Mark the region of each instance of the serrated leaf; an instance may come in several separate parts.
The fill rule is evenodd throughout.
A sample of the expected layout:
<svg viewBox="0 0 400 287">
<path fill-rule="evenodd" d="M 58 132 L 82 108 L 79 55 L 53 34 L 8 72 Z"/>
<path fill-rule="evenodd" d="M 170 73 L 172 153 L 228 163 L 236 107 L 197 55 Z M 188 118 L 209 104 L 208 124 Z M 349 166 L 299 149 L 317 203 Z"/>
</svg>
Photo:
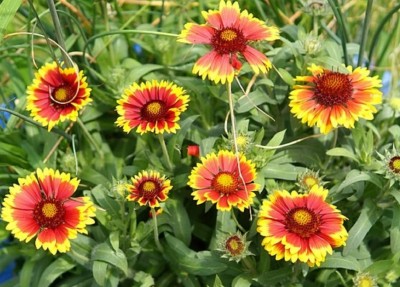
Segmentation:
<svg viewBox="0 0 400 287">
<path fill-rule="evenodd" d="M 321 264 L 320 268 L 332 268 L 336 269 L 341 268 L 345 269 L 358 271 L 361 269 L 359 263 L 354 257 L 350 256 L 344 256 L 337 252 L 327 256 L 325 261 Z"/>
<path fill-rule="evenodd" d="M 70 270 L 76 266 L 76 264 L 72 260 L 65 256 L 62 256 L 57 259 L 50 264 L 44 271 L 41 275 L 41 277 L 39 281 L 38 286 L 45 287 L 50 286 L 53 281 L 55 280 L 64 273 Z"/>
<path fill-rule="evenodd" d="M 352 251 L 357 249 L 374 223 L 379 219 L 383 211 L 374 204 L 371 199 L 367 199 L 362 209 L 359 217 L 348 233 L 349 235 L 346 245 L 343 250 L 343 254 L 344 256 L 348 255 Z"/>
<path fill-rule="evenodd" d="M 334 156 L 345 157 L 349 158 L 357 162 L 358 162 L 358 160 L 354 154 L 354 153 L 348 150 L 348 149 L 337 147 L 339 148 L 334 148 L 327 151 L 326 154 L 330 156 Z"/>
<path fill-rule="evenodd" d="M 122 250 L 118 249 L 119 250 L 114 251 L 109 243 L 105 242 L 98 245 L 93 249 L 91 258 L 93 261 L 97 261 L 96 260 L 105 262 L 116 267 L 120 270 L 126 275 L 127 275 L 128 270 L 128 266 L 127 259 L 125 255 Z"/>
</svg>

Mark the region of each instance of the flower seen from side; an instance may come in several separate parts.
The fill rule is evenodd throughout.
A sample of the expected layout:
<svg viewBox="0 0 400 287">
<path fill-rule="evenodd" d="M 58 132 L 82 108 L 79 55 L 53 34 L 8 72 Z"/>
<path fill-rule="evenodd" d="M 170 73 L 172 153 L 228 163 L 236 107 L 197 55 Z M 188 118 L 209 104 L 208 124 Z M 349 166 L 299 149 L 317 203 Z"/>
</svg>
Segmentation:
<svg viewBox="0 0 400 287">
<path fill-rule="evenodd" d="M 198 145 L 188 145 L 187 149 L 187 153 L 189 156 L 198 157 L 200 156 L 200 146 Z"/>
<path fill-rule="evenodd" d="M 256 18 L 246 10 L 241 11 L 237 2 L 220 0 L 219 10 L 202 11 L 206 24 L 187 23 L 178 38 L 178 41 L 190 44 L 206 44 L 212 49 L 195 63 L 192 73 L 200 75 L 204 79 L 208 78 L 216 83 L 220 83 L 232 82 L 236 72 L 240 70 L 242 64 L 239 57 L 243 57 L 248 62 L 255 74 L 266 73 L 272 66 L 270 61 L 263 53 L 250 46 L 251 42 L 264 40 L 273 41 L 279 39 L 279 32 L 278 27 L 268 26 L 262 21 Z"/>
<path fill-rule="evenodd" d="M 157 134 L 161 134 L 165 132 L 170 133 L 175 133 L 180 127 L 178 123 L 181 113 L 186 110 L 189 101 L 189 97 L 182 88 L 172 83 L 164 81 L 159 82 L 154 80 L 139 84 L 135 83 L 126 89 L 123 94 L 121 99 L 117 101 L 118 105 L 116 109 L 119 116 L 116 122 L 117 126 L 122 127 L 125 132 L 129 133 L 132 129 L 136 129 L 136 132 L 143 134 L 149 132 L 153 132 Z"/>
<path fill-rule="evenodd" d="M 315 172 L 312 170 L 308 170 L 307 168 L 307 170 L 299 174 L 297 180 L 299 188 L 304 191 L 309 191 L 314 185 L 323 186 L 324 183 L 319 175 L 319 171 Z"/>
<path fill-rule="evenodd" d="M 362 118 L 369 120 L 373 120 L 373 114 L 377 112 L 375 105 L 382 103 L 382 94 L 379 88 L 381 85 L 381 81 L 377 76 L 373 77 L 369 76 L 370 71 L 365 68 L 357 68 L 353 70 L 351 66 L 346 68 L 349 73 L 343 73 L 324 69 L 323 67 L 312 64 L 308 69 L 313 74 L 310 76 L 298 76 L 295 80 L 304 84 L 295 85 L 289 97 L 290 101 L 289 105 L 294 116 L 311 127 L 316 125 L 320 129 L 321 133 L 327 134 L 333 129 L 342 126 L 349 128 L 354 128 L 355 122 Z"/>
<path fill-rule="evenodd" d="M 267 252 L 278 260 L 284 259 L 286 261 L 296 262 L 297 261 L 307 263 L 310 267 L 317 266 L 324 262 L 327 254 L 332 254 L 332 248 L 338 247 L 344 245 L 348 235 L 343 225 L 345 218 L 336 207 L 325 202 L 328 191 L 322 187 L 314 185 L 308 194 L 299 194 L 294 191 L 290 193 L 285 190 L 278 190 L 269 196 L 268 200 L 264 200 L 258 216 L 257 227 L 257 231 L 264 237 L 262 244 Z"/>
<path fill-rule="evenodd" d="M 201 157 L 201 162 L 193 169 L 189 177 L 188 185 L 195 190 L 192 194 L 198 205 L 207 201 L 215 203 L 218 210 L 226 211 L 231 210 L 232 207 L 236 207 L 242 211 L 253 203 L 254 191 L 258 189 L 258 185 L 254 181 L 256 177 L 255 165 L 241 154 L 239 158 L 239 168 L 238 165 L 238 160 L 236 156 L 232 151 L 222 150 L 217 153 L 213 153 L 209 154 L 205 157 Z"/>
<path fill-rule="evenodd" d="M 227 258 L 231 261 L 235 261 L 238 262 L 248 256 L 252 254 L 249 249 L 250 242 L 246 240 L 246 234 L 241 235 L 240 231 L 233 234 L 229 234 L 225 236 L 220 241 L 219 246 L 217 250 L 223 252 L 222 258 Z"/>
<path fill-rule="evenodd" d="M 377 153 L 380 158 L 381 158 L 381 162 L 380 163 L 381 169 L 377 171 L 377 173 L 386 175 L 385 176 L 385 178 L 389 179 L 391 187 L 395 182 L 400 180 L 400 154 L 397 150 L 394 144 L 391 151 L 387 150 L 385 151 L 385 155 L 383 155 L 379 153 Z"/>
<path fill-rule="evenodd" d="M 11 231 L 14 237 L 22 241 L 28 242 L 36 236 L 35 244 L 37 249 L 42 248 L 49 251 L 54 255 L 58 252 L 64 253 L 70 250 L 70 239 L 76 238 L 78 233 L 87 233 L 86 226 L 94 223 L 95 207 L 88 197 L 72 197 L 78 186 L 79 180 L 75 178 L 71 179 L 70 174 L 62 173 L 56 170 L 46 168 L 42 170 L 40 169 L 24 178 L 20 178 L 17 184 L 9 188 L 9 192 L 4 199 L 1 215 L 2 219 L 8 223 L 6 229 Z"/>
<path fill-rule="evenodd" d="M 142 206 L 159 207 L 159 203 L 167 200 L 169 191 L 173 188 L 170 181 L 165 176 L 161 176 L 159 172 L 151 170 L 149 171 L 143 171 L 131 178 L 132 184 L 127 184 L 128 192 L 127 201 L 134 201 L 138 202 Z"/>
<path fill-rule="evenodd" d="M 92 101 L 90 94 L 91 90 L 88 85 L 82 71 L 79 71 L 77 67 L 65 68 L 56 62 L 48 63 L 41 67 L 35 75 L 35 78 L 32 83 L 27 89 L 27 109 L 34 120 L 47 127 L 49 131 L 57 124 L 67 120 L 76 121 L 78 116 L 78 112 L 87 104 Z"/>
<path fill-rule="evenodd" d="M 356 275 L 353 279 L 354 285 L 356 287 L 378 287 L 377 281 L 375 276 L 373 276 L 367 272 L 365 273 L 360 273 Z"/>
</svg>

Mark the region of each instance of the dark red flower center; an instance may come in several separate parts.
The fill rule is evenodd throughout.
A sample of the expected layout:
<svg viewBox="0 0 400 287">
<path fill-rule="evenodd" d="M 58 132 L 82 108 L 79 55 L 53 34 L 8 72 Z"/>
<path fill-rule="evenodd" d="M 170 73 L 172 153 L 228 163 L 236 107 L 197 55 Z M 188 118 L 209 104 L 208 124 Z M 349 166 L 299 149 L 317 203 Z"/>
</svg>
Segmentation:
<svg viewBox="0 0 400 287">
<path fill-rule="evenodd" d="M 72 87 L 67 85 L 63 85 L 53 89 L 50 93 L 50 97 L 53 102 L 60 105 L 63 105 L 71 103 L 76 97 L 77 95 L 77 90 Z"/>
<path fill-rule="evenodd" d="M 212 181 L 212 185 L 215 190 L 220 193 L 225 194 L 229 194 L 234 193 L 237 191 L 239 183 L 238 180 L 237 176 L 229 172 L 221 172 L 216 175 Z"/>
<path fill-rule="evenodd" d="M 290 210 L 286 215 L 285 223 L 286 229 L 290 232 L 294 233 L 303 238 L 308 238 L 314 234 L 318 231 L 321 224 L 321 220 L 319 215 L 305 207 L 298 207 Z"/>
<path fill-rule="evenodd" d="M 400 156 L 395 156 L 391 158 L 389 162 L 389 167 L 392 172 L 399 174 L 400 172 Z"/>
<path fill-rule="evenodd" d="M 315 98 L 318 103 L 322 105 L 327 107 L 331 107 L 337 105 L 342 105 L 346 104 L 353 94 L 353 86 L 351 80 L 348 75 L 337 72 L 328 71 L 316 77 L 314 81 L 315 87 Z"/>
<path fill-rule="evenodd" d="M 149 179 L 142 182 L 139 186 L 140 195 L 144 198 L 149 199 L 155 198 L 157 196 L 160 191 L 160 184 L 157 182 L 153 180 Z"/>
<path fill-rule="evenodd" d="M 167 108 L 165 102 L 158 100 L 154 100 L 144 105 L 142 109 L 141 110 L 141 115 L 143 119 L 147 121 L 152 122 L 162 119 L 165 115 L 167 111 Z"/>
<path fill-rule="evenodd" d="M 36 205 L 33 211 L 33 216 L 38 225 L 42 228 L 48 228 L 53 229 L 64 223 L 64 218 L 65 212 L 62 201 L 56 199 L 52 199 L 48 198 L 49 199 L 44 199 L 38 203 Z"/>
<path fill-rule="evenodd" d="M 225 245 L 226 250 L 233 256 L 238 256 L 242 254 L 244 250 L 245 246 L 244 242 L 236 235 L 232 235 L 234 236 L 231 236 L 226 240 Z"/>
<path fill-rule="evenodd" d="M 241 52 L 245 50 L 247 41 L 242 32 L 235 28 L 225 28 L 216 31 L 211 40 L 211 44 L 216 52 L 221 55 L 226 54 L 234 54 L 238 52 Z"/>
</svg>

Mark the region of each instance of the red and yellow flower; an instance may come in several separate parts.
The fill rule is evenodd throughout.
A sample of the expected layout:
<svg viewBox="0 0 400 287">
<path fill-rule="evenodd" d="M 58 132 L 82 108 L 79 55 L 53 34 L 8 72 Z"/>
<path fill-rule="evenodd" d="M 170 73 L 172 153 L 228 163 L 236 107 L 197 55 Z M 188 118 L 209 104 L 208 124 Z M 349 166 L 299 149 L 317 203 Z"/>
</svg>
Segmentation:
<svg viewBox="0 0 400 287">
<path fill-rule="evenodd" d="M 217 154 L 213 153 L 201 158 L 201 162 L 193 169 L 189 178 L 188 185 L 196 190 L 192 194 L 198 205 L 208 200 L 216 204 L 218 210 L 226 211 L 235 206 L 242 211 L 253 203 L 254 191 L 258 189 L 258 185 L 253 182 L 256 177 L 256 173 L 254 164 L 246 159 L 244 155 L 240 155 L 238 167 L 238 160 L 235 154 L 231 151 L 221 150 Z"/>
<path fill-rule="evenodd" d="M 211 47 L 211 51 L 199 59 L 195 64 L 193 68 L 193 73 L 200 75 L 203 79 L 207 78 L 217 83 L 232 82 L 236 72 L 241 68 L 242 64 L 238 57 L 242 55 L 256 74 L 265 73 L 272 67 L 270 60 L 265 55 L 249 45 L 251 42 L 264 40 L 273 41 L 279 39 L 279 32 L 278 28 L 272 26 L 268 26 L 262 21 L 256 18 L 246 10 L 241 11 L 237 2 L 226 1 L 222 0 L 219 5 L 219 10 L 202 11 L 202 14 L 207 24 L 201 24 L 187 23 L 178 38 L 178 41 L 191 44 L 204 44 Z"/>
<path fill-rule="evenodd" d="M 285 190 L 279 190 L 270 195 L 268 200 L 264 200 L 258 216 L 257 231 L 264 237 L 262 244 L 267 251 L 278 260 L 282 259 L 293 262 L 300 261 L 306 263 L 311 267 L 315 265 L 319 266 L 325 259 L 327 254 L 332 254 L 332 248 L 338 247 L 344 245 L 348 235 L 343 225 L 345 218 L 336 207 L 325 202 L 328 192 L 329 191 L 320 186 L 314 185 L 308 194 L 299 194 L 294 191 L 290 193 Z"/>
<path fill-rule="evenodd" d="M 43 65 L 36 74 L 32 84 L 27 89 L 27 109 L 33 118 L 44 126 L 47 126 L 49 131 L 57 124 L 66 120 L 76 121 L 78 116 L 78 111 L 82 109 L 85 105 L 93 100 L 89 98 L 91 90 L 88 85 L 82 71 L 79 71 L 77 67 L 63 68 L 57 62 L 53 62 Z"/>
<path fill-rule="evenodd" d="M 154 80 L 151 82 L 148 81 L 139 85 L 135 83 L 125 90 L 121 99 L 117 100 L 118 105 L 116 109 L 119 115 L 116 122 L 117 126 L 122 127 L 124 131 L 128 133 L 135 128 L 138 133 L 142 134 L 148 132 L 154 132 L 158 134 L 166 132 L 171 133 L 175 133 L 180 127 L 178 123 L 181 113 L 186 110 L 189 100 L 189 96 L 185 95 L 184 89 L 175 85 L 175 84 L 164 81 L 158 82 Z"/>
<path fill-rule="evenodd" d="M 127 200 L 132 201 L 136 201 L 142 206 L 148 205 L 153 208 L 156 207 L 160 207 L 159 203 L 167 200 L 169 191 L 173 188 L 170 181 L 165 176 L 161 176 L 159 172 L 151 170 L 149 171 L 143 171 L 131 178 L 132 184 L 128 184 L 127 188 L 128 188 L 129 195 L 127 196 Z"/>
<path fill-rule="evenodd" d="M 95 207 L 88 197 L 81 197 L 73 198 L 71 197 L 78 187 L 79 180 L 75 178 L 70 179 L 70 174 L 62 173 L 56 170 L 46 168 L 43 170 L 37 168 L 36 173 L 32 173 L 25 178 L 20 178 L 17 184 L 9 188 L 9 192 L 4 199 L 1 215 L 2 219 L 8 223 L 6 227 L 18 240 L 29 242 L 32 238 L 36 236 L 35 244 L 37 249 L 42 248 L 49 251 L 53 254 L 60 252 L 66 252 L 70 250 L 70 239 L 76 238 L 78 233 L 87 233 L 86 226 L 94 223 Z"/>
<path fill-rule="evenodd" d="M 377 76 L 373 77 L 369 76 L 369 70 L 359 67 L 353 70 L 351 66 L 347 67 L 348 73 L 344 73 L 328 70 L 314 64 L 307 69 L 312 72 L 312 76 L 300 76 L 296 77 L 296 82 L 305 82 L 305 84 L 299 85 L 295 85 L 289 97 L 290 101 L 289 105 L 293 114 L 304 123 L 307 123 L 310 127 L 316 125 L 323 134 L 329 133 L 333 128 L 341 126 L 348 128 L 353 128 L 355 122 L 362 118 L 369 120 L 373 119 L 373 114 L 377 112 L 375 105 L 382 103 L 382 93 L 378 90 L 381 85 L 381 81 Z"/>
</svg>

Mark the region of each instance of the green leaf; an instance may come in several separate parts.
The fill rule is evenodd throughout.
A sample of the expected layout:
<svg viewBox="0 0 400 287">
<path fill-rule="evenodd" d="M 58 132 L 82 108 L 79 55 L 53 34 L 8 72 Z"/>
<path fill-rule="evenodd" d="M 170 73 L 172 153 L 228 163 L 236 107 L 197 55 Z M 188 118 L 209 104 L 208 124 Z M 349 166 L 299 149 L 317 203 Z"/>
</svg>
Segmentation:
<svg viewBox="0 0 400 287">
<path fill-rule="evenodd" d="M 80 264 L 83 265 L 88 264 L 90 261 L 90 255 L 92 251 L 92 250 L 96 244 L 96 241 L 89 237 L 81 234 L 78 234 L 77 238 L 73 240 L 71 240 L 71 250 L 66 254 L 69 256 L 74 260 Z"/>
<path fill-rule="evenodd" d="M 292 86 L 296 83 L 295 82 L 292 75 L 289 72 L 282 68 L 278 68 L 277 72 L 284 82 L 289 85 Z"/>
<path fill-rule="evenodd" d="M 267 146 L 271 147 L 274 146 L 279 146 L 282 142 L 284 138 L 286 131 L 287 130 L 283 130 L 275 134 L 267 144 Z"/>
<path fill-rule="evenodd" d="M 169 218 L 168 223 L 171 227 L 173 231 L 175 236 L 182 241 L 185 245 L 189 245 L 191 238 L 191 225 L 188 214 L 181 201 L 175 200 L 170 198 L 166 203 L 165 210 Z"/>
<path fill-rule="evenodd" d="M 20 287 L 23 287 L 38 286 L 39 277 L 40 277 L 42 273 L 51 262 L 52 258 L 48 256 L 45 256 L 43 252 L 42 256 L 38 258 L 33 258 L 30 260 L 25 261 L 19 275 L 20 281 Z"/>
<path fill-rule="evenodd" d="M 127 275 L 128 271 L 128 266 L 127 259 L 124 253 L 119 249 L 116 251 L 113 250 L 111 244 L 110 245 L 107 241 L 96 246 L 93 250 L 91 259 L 94 261 L 102 261 L 107 263 L 116 267 L 120 270 L 126 275 Z"/>
<path fill-rule="evenodd" d="M 345 157 L 349 158 L 357 162 L 358 162 L 358 160 L 352 151 L 349 151 L 348 149 L 337 147 L 339 148 L 334 148 L 327 151 L 326 154 L 330 156 L 334 156 Z"/>
<path fill-rule="evenodd" d="M 107 211 L 109 215 L 114 216 L 118 216 L 120 211 L 120 208 L 117 202 L 108 196 L 107 195 L 107 189 L 102 185 L 98 185 L 91 190 L 91 194 L 95 199 L 98 204 Z"/>
<path fill-rule="evenodd" d="M 293 271 L 291 267 L 284 267 L 284 268 L 276 270 L 269 271 L 261 274 L 255 281 L 259 283 L 264 286 L 272 286 L 275 284 L 281 283 L 283 287 L 287 285 L 283 284 L 283 283 L 289 281 L 293 273 Z"/>
<path fill-rule="evenodd" d="M 224 287 L 224 286 L 221 280 L 217 274 L 215 277 L 215 278 L 214 282 L 213 287 Z"/>
<path fill-rule="evenodd" d="M 177 272 L 186 272 L 190 274 L 201 276 L 207 276 L 216 274 L 224 271 L 227 267 L 225 264 L 219 261 L 219 257 L 212 255 L 210 251 L 195 252 L 187 247 L 183 242 L 178 239 L 167 233 L 166 232 L 165 237 L 168 244 L 166 245 L 164 250 L 165 254 L 171 262 Z"/>
<path fill-rule="evenodd" d="M 241 274 L 233 279 L 232 283 L 232 287 L 250 287 L 252 282 L 251 278 L 247 275 L 245 274 Z"/>
<path fill-rule="evenodd" d="M 245 96 L 241 98 L 237 101 L 235 109 L 237 113 L 243 113 L 247 112 L 264 103 L 268 101 L 268 97 L 266 97 L 265 93 L 261 92 L 261 90 L 257 90 L 248 94 L 248 96 Z"/>
<path fill-rule="evenodd" d="M 383 211 L 376 206 L 371 199 L 367 199 L 363 207 L 360 215 L 356 222 L 350 230 L 348 239 L 345 246 L 343 250 L 343 255 L 345 256 L 351 253 L 352 251 L 357 249 L 362 242 L 366 235 L 370 229 L 380 217 Z"/>
<path fill-rule="evenodd" d="M 262 167 L 261 174 L 266 178 L 270 178 L 288 180 L 294 181 L 296 180 L 299 173 L 304 171 L 306 169 L 302 167 L 297 167 L 293 165 L 289 164 L 276 164 L 271 162 L 267 164 L 263 169 Z"/>
<path fill-rule="evenodd" d="M 1 4 L 0 5 L 0 41 L 1 43 L 3 39 L 3 35 L 7 27 L 14 18 L 15 14 L 20 6 L 22 2 L 22 0 L 3 0 Z"/>
<path fill-rule="evenodd" d="M 397 265 L 395 264 L 394 260 L 390 259 L 388 260 L 382 260 L 376 261 L 365 269 L 363 272 L 368 272 L 372 275 L 378 276 L 381 275 L 386 275 L 389 271 L 393 270 L 393 266 Z"/>
<path fill-rule="evenodd" d="M 43 272 L 39 281 L 38 286 L 45 287 L 50 286 L 52 282 L 58 278 L 59 276 L 75 267 L 76 265 L 71 259 L 65 256 L 62 256 L 57 259 L 50 264 Z"/>
<path fill-rule="evenodd" d="M 354 257 L 350 256 L 344 256 L 338 252 L 335 252 L 331 255 L 327 256 L 325 261 L 321 264 L 320 268 L 332 268 L 336 269 L 338 268 L 342 268 L 350 270 L 360 271 L 360 265 L 359 263 Z"/>
<path fill-rule="evenodd" d="M 375 174 L 369 173 L 364 172 L 356 170 L 351 170 L 347 175 L 345 180 L 341 183 L 336 192 L 338 192 L 351 185 L 357 182 L 363 181 L 367 181 L 372 183 L 379 187 L 380 188 L 382 188 L 382 184 L 381 177 Z"/>
<path fill-rule="evenodd" d="M 108 275 L 107 273 L 107 269 L 109 265 L 105 262 L 96 260 L 96 261 L 93 262 L 92 273 L 93 271 L 93 276 L 96 282 L 101 286 L 105 286 L 106 276 Z"/>
<path fill-rule="evenodd" d="M 392 223 L 390 230 L 390 246 L 393 254 L 400 252 L 400 207 L 399 205 L 395 205 L 391 208 L 393 208 L 393 212 Z"/>
</svg>

